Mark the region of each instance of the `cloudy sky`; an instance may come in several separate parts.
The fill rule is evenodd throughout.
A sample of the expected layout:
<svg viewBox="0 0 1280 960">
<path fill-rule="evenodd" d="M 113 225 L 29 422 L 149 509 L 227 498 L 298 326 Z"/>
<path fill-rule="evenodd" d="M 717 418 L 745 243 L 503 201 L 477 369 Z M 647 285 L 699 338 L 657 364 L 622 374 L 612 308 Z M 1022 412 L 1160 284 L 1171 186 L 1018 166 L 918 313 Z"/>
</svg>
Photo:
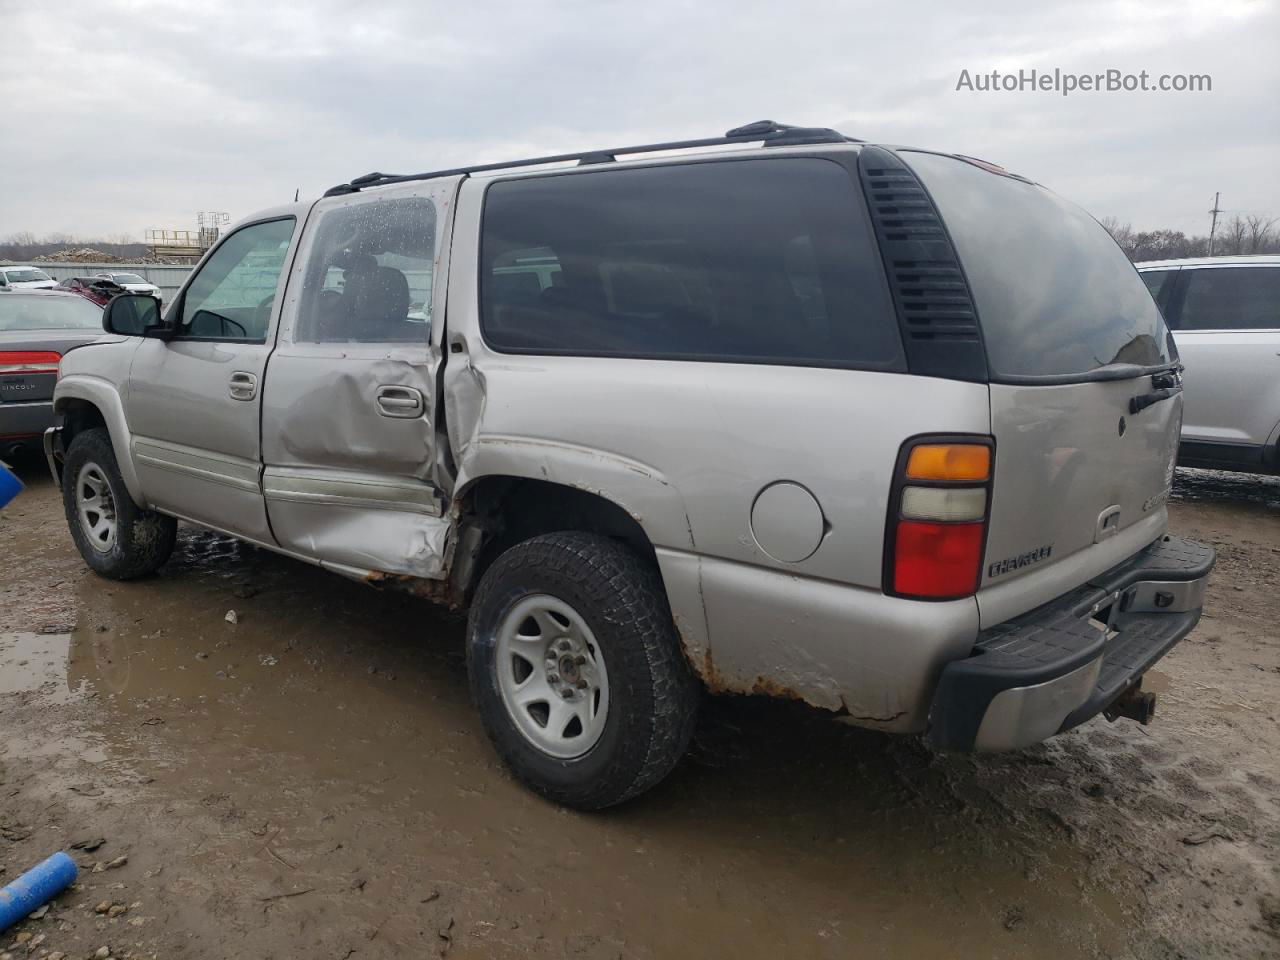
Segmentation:
<svg viewBox="0 0 1280 960">
<path fill-rule="evenodd" d="M 922 3 L 690 0 L 517 2 L 191 0 L 0 0 L 0 238 L 18 231 L 113 237 L 155 227 L 193 229 L 196 210 L 227 210 L 235 218 L 372 170 L 407 172 L 575 149 L 715 134 L 757 118 L 831 127 L 864 139 L 931 147 L 989 159 L 1052 187 L 1101 217 L 1205 233 L 1214 190 L 1228 212 L 1280 214 L 1280 0 L 1182 0 L 1045 4 L 1006 0 Z M 1211 93 L 957 92 L 960 73 L 1030 70 L 1212 75 Z"/>
</svg>

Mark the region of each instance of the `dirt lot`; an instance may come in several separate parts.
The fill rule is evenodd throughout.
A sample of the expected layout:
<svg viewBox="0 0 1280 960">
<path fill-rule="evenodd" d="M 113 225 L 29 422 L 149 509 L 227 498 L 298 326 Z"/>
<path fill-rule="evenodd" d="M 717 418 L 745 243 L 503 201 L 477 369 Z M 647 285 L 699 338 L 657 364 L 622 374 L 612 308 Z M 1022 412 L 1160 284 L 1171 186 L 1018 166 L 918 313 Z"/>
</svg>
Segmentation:
<svg viewBox="0 0 1280 960">
<path fill-rule="evenodd" d="M 663 788 L 617 811 L 591 816 L 556 808 L 525 792 L 501 770 L 468 704 L 459 625 L 411 598 L 386 594 L 208 533 L 184 528 L 175 558 L 157 578 L 119 585 L 88 575 L 70 543 L 57 494 L 34 459 L 21 467 L 29 488 L 0 518 L 0 882 L 56 850 L 76 846 L 81 881 L 46 913 L 2 935 L 0 947 L 18 957 L 87 957 L 106 945 L 116 958 L 619 957 L 1280 957 L 1280 595 L 1280 481 L 1180 473 L 1172 511 L 1174 531 L 1213 542 L 1221 553 L 1203 624 L 1148 677 L 1162 698 L 1154 726 L 1096 721 L 1040 747 L 1008 756 L 936 756 L 918 742 L 848 728 L 804 707 L 743 698 L 710 700 L 690 757 Z"/>
</svg>

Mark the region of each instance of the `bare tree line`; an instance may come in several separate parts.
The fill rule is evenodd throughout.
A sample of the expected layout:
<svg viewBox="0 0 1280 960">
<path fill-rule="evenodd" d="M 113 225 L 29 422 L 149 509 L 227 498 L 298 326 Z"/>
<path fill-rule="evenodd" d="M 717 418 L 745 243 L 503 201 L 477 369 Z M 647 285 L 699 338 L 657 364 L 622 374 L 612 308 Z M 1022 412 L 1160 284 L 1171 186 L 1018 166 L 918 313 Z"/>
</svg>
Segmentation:
<svg viewBox="0 0 1280 960">
<path fill-rule="evenodd" d="M 1147 231 L 1135 231 L 1129 223 L 1121 223 L 1116 217 L 1106 217 L 1099 222 L 1108 230 L 1131 260 L 1135 262 L 1209 256 L 1209 239 L 1207 235 L 1188 236 L 1181 231 L 1166 229 Z M 1261 215 L 1237 216 L 1221 222 L 1215 235 L 1213 255 L 1220 256 L 1280 253 L 1280 219 Z"/>
<path fill-rule="evenodd" d="M 24 261 L 70 248 L 80 248 L 87 247 L 120 257 L 137 257 L 145 254 L 147 247 L 125 232 L 96 238 L 89 238 L 61 232 L 56 232 L 38 236 L 29 231 L 19 231 L 0 238 L 0 260 Z"/>
<path fill-rule="evenodd" d="M 1132 261 L 1139 261 L 1201 257 L 1209 255 L 1209 239 L 1207 235 L 1188 236 L 1184 232 L 1170 229 L 1139 231 L 1115 217 L 1105 217 L 1099 222 L 1108 230 Z M 0 260 L 24 260 L 70 248 L 90 247 L 120 257 L 139 257 L 146 253 L 146 246 L 125 232 L 93 239 L 57 232 L 38 237 L 30 231 L 20 231 L 0 238 Z M 1215 237 L 1214 256 L 1280 253 L 1280 218 L 1258 215 L 1236 216 L 1222 222 Z"/>
</svg>

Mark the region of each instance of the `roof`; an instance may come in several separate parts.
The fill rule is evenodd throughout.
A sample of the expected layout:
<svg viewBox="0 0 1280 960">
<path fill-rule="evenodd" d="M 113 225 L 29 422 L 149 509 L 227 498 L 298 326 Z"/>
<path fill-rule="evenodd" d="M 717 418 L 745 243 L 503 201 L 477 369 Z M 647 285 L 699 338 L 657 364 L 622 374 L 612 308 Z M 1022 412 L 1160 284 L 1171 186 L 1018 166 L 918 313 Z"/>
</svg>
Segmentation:
<svg viewBox="0 0 1280 960">
<path fill-rule="evenodd" d="M 1280 265 L 1280 254 L 1262 254 L 1258 255 L 1202 257 L 1138 262 L 1134 266 L 1140 270 L 1162 268 L 1245 265 Z"/>
</svg>

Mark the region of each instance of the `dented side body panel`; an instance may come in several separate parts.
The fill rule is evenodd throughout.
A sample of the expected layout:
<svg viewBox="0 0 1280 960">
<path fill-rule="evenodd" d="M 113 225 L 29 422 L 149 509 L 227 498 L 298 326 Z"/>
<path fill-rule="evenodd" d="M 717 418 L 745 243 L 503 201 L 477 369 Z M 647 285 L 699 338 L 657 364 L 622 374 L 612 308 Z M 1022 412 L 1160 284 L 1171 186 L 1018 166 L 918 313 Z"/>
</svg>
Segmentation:
<svg viewBox="0 0 1280 960">
<path fill-rule="evenodd" d="M 886 598 L 881 590 L 881 555 L 893 465 L 903 438 L 923 432 L 988 433 L 990 428 L 986 385 L 879 372 L 728 363 L 500 354 L 489 349 L 480 332 L 476 281 L 483 182 L 468 180 L 461 190 L 453 243 L 444 398 L 460 497 L 483 476 L 503 475 L 553 481 L 597 494 L 619 505 L 641 525 L 653 546 L 689 660 L 712 689 L 795 697 L 889 730 L 922 730 L 929 696 L 941 664 L 967 653 L 977 633 L 978 611 L 973 599 L 941 604 Z M 752 516 L 762 492 L 781 481 L 807 490 L 821 511 L 822 539 L 810 556 L 796 562 L 772 557 L 756 539 L 763 522 Z M 892 421 L 877 429 L 878 410 L 893 410 Z"/>
<path fill-rule="evenodd" d="M 437 580 L 446 577 L 450 522 L 444 515 L 445 496 L 436 483 L 436 375 L 441 362 L 440 326 L 431 320 L 443 316 L 454 198 L 460 178 L 454 177 L 363 194 L 327 198 L 317 203 L 290 277 L 278 344 L 271 358 L 263 399 L 263 492 L 273 534 L 281 547 L 360 571 Z M 352 296 L 356 283 L 354 265 L 338 281 L 318 274 L 317 260 L 337 256 L 342 264 L 384 253 L 376 247 L 335 252 L 326 246 L 346 238 L 326 234 L 326 216 L 349 231 L 355 225 L 353 245 L 372 243 L 385 228 L 387 204 L 407 201 L 434 211 L 431 237 L 421 237 L 429 264 L 395 260 L 412 275 L 423 301 L 424 330 L 420 342 L 376 342 L 377 330 L 344 340 L 311 328 L 326 297 Z M 307 284 L 324 286 L 317 296 Z"/>
</svg>

